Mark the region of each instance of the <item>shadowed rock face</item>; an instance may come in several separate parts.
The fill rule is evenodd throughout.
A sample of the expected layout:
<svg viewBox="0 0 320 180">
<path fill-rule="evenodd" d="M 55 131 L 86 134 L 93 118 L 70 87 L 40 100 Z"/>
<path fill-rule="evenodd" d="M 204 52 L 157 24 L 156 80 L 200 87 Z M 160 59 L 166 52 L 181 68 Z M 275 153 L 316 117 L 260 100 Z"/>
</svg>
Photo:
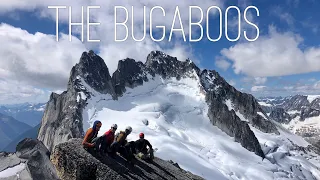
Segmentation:
<svg viewBox="0 0 320 180">
<path fill-rule="evenodd" d="M 137 86 L 142 85 L 144 81 L 148 81 L 146 70 L 146 68 L 142 62 L 136 62 L 135 60 L 127 58 L 127 59 L 119 61 L 117 70 L 114 73 L 112 77 L 112 82 L 114 85 L 115 91 L 118 96 L 121 96 L 126 91 L 126 87 L 133 88 Z"/>
<path fill-rule="evenodd" d="M 137 159 L 134 167 L 127 165 L 125 161 L 120 156 L 115 159 L 109 158 L 108 156 L 98 159 L 94 157 L 82 148 L 81 143 L 81 139 L 71 139 L 70 141 L 57 145 L 54 150 L 51 159 L 61 179 L 76 180 L 83 180 L 94 179 L 107 180 L 111 179 L 116 180 L 121 180 L 130 179 L 135 180 L 152 179 L 175 180 L 179 179 L 184 180 L 201 180 L 202 178 L 194 175 L 177 167 L 170 162 L 155 158 L 154 162 L 149 162 L 141 161 Z"/>
<path fill-rule="evenodd" d="M 96 55 L 93 51 L 89 51 L 88 53 L 86 52 L 83 53 L 80 59 L 80 62 L 73 67 L 71 71 L 69 83 L 69 89 L 73 87 L 73 81 L 77 79 L 77 75 L 84 79 L 85 82 L 98 92 L 102 93 L 103 94 L 109 94 L 114 95 L 113 84 L 112 86 L 111 77 L 108 68 L 104 61 L 101 57 Z"/>
<path fill-rule="evenodd" d="M 254 152 L 258 155 L 264 158 L 264 155 L 260 145 L 257 139 L 247 123 L 243 121 L 241 121 L 234 111 L 235 110 L 229 111 L 227 105 L 224 104 L 218 101 L 211 101 L 208 112 L 208 115 L 213 125 L 217 126 L 218 127 L 223 131 L 227 133 L 230 136 L 235 138 L 235 141 L 239 142 L 242 146 L 250 151 Z"/>
<path fill-rule="evenodd" d="M 291 121 L 291 116 L 286 112 L 285 111 L 283 108 L 274 108 L 271 112 L 269 116 L 274 120 L 281 123 L 287 123 Z"/>
<path fill-rule="evenodd" d="M 202 72 L 191 60 L 179 61 L 175 58 L 158 51 L 153 51 L 148 55 L 146 63 L 138 62 L 129 58 L 119 61 L 118 68 L 111 77 L 105 62 L 91 51 L 88 53 L 83 53 L 79 63 L 72 68 L 68 86 L 68 90 L 60 95 L 52 94 L 43 117 L 38 139 L 44 142 L 49 151 L 52 151 L 54 146 L 67 140 L 73 138 L 81 138 L 83 134 L 82 123 L 82 111 L 86 104 L 86 99 L 91 97 L 90 90 L 86 89 L 82 84 L 81 79 L 98 92 L 110 94 L 115 100 L 123 94 L 127 88 L 134 88 L 141 85 L 155 76 L 158 75 L 165 79 L 172 78 L 180 79 L 191 75 L 200 79 L 199 83 L 203 91 L 206 95 L 207 102 L 210 108 L 208 114 L 212 124 L 218 127 L 231 136 L 249 150 L 254 152 L 260 156 L 264 157 L 260 146 L 248 123 L 266 133 L 278 133 L 277 129 L 273 123 L 259 115 L 258 112 L 265 114 L 255 98 L 251 95 L 239 92 L 235 88 L 231 86 L 215 71 L 203 70 Z M 240 113 L 250 122 L 244 122 L 236 116 L 235 111 Z M 229 110 L 225 103 L 228 99 L 232 102 L 234 110 Z"/>
</svg>

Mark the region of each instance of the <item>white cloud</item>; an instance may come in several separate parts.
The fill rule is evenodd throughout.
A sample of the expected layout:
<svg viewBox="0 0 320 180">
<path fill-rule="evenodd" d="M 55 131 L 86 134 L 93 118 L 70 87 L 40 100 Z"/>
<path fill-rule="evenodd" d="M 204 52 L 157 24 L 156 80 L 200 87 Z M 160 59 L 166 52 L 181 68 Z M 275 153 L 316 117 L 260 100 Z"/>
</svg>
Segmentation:
<svg viewBox="0 0 320 180">
<path fill-rule="evenodd" d="M 284 96 L 300 94 L 307 95 L 319 95 L 320 93 L 320 81 L 318 81 L 311 83 L 306 81 L 305 83 L 298 83 L 287 85 L 282 86 L 281 82 L 280 81 L 278 86 L 270 87 L 269 85 L 268 87 L 264 86 L 255 86 L 251 88 L 251 93 L 252 93 L 257 96 Z"/>
<path fill-rule="evenodd" d="M 75 40 L 69 43 L 67 35 L 62 35 L 59 43 L 56 42 L 54 36 L 43 34 L 41 33 L 31 34 L 24 30 L 5 24 L 0 24 L 0 42 L 3 42 L 3 46 L 0 50 L 0 78 L 0 100 L 4 103 L 14 103 L 27 101 L 32 102 L 47 101 L 49 93 L 42 89 L 55 89 L 57 88 L 66 89 L 70 71 L 73 65 L 78 62 L 82 52 L 86 50 L 84 46 L 80 41 Z"/>
<path fill-rule="evenodd" d="M 216 58 L 215 63 L 215 65 L 219 68 L 223 70 L 226 70 L 230 67 L 231 63 L 224 59 L 220 58 Z"/>
<path fill-rule="evenodd" d="M 303 41 L 303 40 L 299 35 L 288 32 L 282 33 L 277 32 L 274 27 L 270 26 L 268 36 L 260 36 L 258 40 L 254 42 L 239 43 L 227 49 L 226 48 L 221 51 L 222 55 L 233 62 L 233 67 L 236 74 L 242 73 L 252 77 L 265 77 L 280 76 L 304 73 L 320 71 L 320 48 L 313 47 L 302 50 L 300 47 Z"/>
<path fill-rule="evenodd" d="M 282 21 L 287 23 L 290 27 L 293 27 L 295 20 L 293 16 L 289 13 L 284 11 L 280 6 L 276 6 L 278 7 L 273 7 L 270 12 L 271 12 L 271 14 L 277 17 Z"/>
<path fill-rule="evenodd" d="M 3 104 L 11 104 L 27 102 L 41 102 L 48 101 L 49 96 L 49 92 L 34 87 L 17 81 L 12 81 L 0 80 L 0 102 Z"/>
<path fill-rule="evenodd" d="M 1 58 L 0 63 L 0 77 L 7 80 L 15 80 L 20 81 L 32 86 L 36 86 L 40 88 L 61 88 L 66 87 L 70 71 L 73 65 L 78 62 L 82 52 L 86 50 L 84 46 L 81 42 L 76 40 L 69 42 L 66 35 L 62 35 L 60 42 L 56 42 L 54 36 L 43 34 L 41 33 L 31 34 L 21 29 L 5 24 L 0 24 L 0 41 L 5 43 L 0 50 L 0 54 Z"/>
<path fill-rule="evenodd" d="M 312 17 L 309 18 L 301 22 L 301 24 L 305 29 L 310 30 L 315 34 L 317 34 L 319 32 L 320 26 L 318 22 L 316 21 L 318 20 L 313 20 Z"/>
<path fill-rule="evenodd" d="M 255 84 L 265 84 L 267 80 L 267 78 L 263 77 L 264 78 L 259 77 L 255 77 L 257 78 L 254 78 L 255 82 Z"/>
<path fill-rule="evenodd" d="M 237 83 L 233 80 L 231 80 L 228 82 L 231 86 L 235 86 L 236 84 Z"/>
<path fill-rule="evenodd" d="M 252 92 L 255 92 L 262 91 L 267 87 L 265 86 L 253 86 L 251 89 Z"/>
<path fill-rule="evenodd" d="M 251 85 L 262 85 L 266 83 L 268 79 L 265 77 L 243 77 L 241 81 Z"/>
<path fill-rule="evenodd" d="M 221 0 L 201 0 L 173 1 L 165 0 L 157 2 L 146 0 L 136 1 L 128 3 L 126 0 L 112 1 L 94 0 L 90 1 L 84 0 L 56 0 L 52 1 L 34 0 L 27 1 L 13 0 L 2 0 L 0 3 L 0 13 L 15 13 L 16 10 L 28 11 L 34 13 L 40 18 L 49 18 L 55 24 L 56 12 L 54 9 L 48 9 L 49 5 L 55 5 L 72 6 L 72 22 L 79 22 L 81 18 L 81 6 L 96 5 L 102 6 L 97 10 L 92 10 L 91 17 L 94 21 L 101 22 L 101 25 L 90 30 L 91 38 L 94 39 L 100 38 L 101 42 L 96 44 L 86 42 L 82 43 L 74 36 L 72 42 L 68 41 L 68 36 L 60 33 L 60 43 L 55 42 L 55 35 L 50 35 L 39 33 L 31 34 L 21 29 L 2 24 L 0 27 L 0 41 L 7 45 L 0 48 L 0 77 L 6 79 L 11 82 L 18 81 L 25 85 L 38 89 L 47 89 L 54 91 L 66 88 L 68 77 L 72 66 L 79 61 L 82 52 L 93 48 L 99 51 L 99 55 L 105 60 L 111 72 L 115 70 L 117 66 L 118 60 L 129 57 L 144 62 L 149 52 L 153 50 L 160 50 L 165 52 L 182 60 L 189 58 L 198 63 L 198 60 L 194 58 L 191 46 L 186 43 L 182 44 L 180 38 L 175 38 L 172 42 L 164 41 L 159 43 L 153 42 L 147 32 L 146 39 L 142 42 L 135 42 L 131 38 L 122 43 L 118 43 L 114 42 L 114 5 L 121 5 L 127 7 L 129 14 L 128 28 L 132 23 L 136 37 L 142 37 L 143 33 L 143 6 L 147 6 L 147 27 L 149 27 L 149 12 L 151 7 L 158 5 L 164 7 L 167 16 L 163 17 L 160 11 L 155 12 L 153 21 L 154 25 L 162 25 L 166 26 L 166 37 L 168 40 L 168 35 L 174 16 L 175 7 L 179 6 L 182 22 L 184 26 L 187 38 L 188 38 L 189 6 L 197 4 L 205 11 L 209 6 L 217 5 L 223 9 L 225 3 Z M 60 10 L 59 23 L 68 23 L 69 18 L 67 10 Z M 134 6 L 134 23 L 131 22 L 131 6 Z M 199 13 L 196 13 L 192 15 L 195 20 L 199 20 Z M 124 35 L 123 28 L 117 31 L 119 36 Z M 80 27 L 74 29 L 77 35 L 80 33 Z M 124 17 L 123 13 L 116 16 L 120 19 Z M 174 34 L 181 38 L 181 32 Z M 8 99 L 4 93 L 1 98 Z"/>
<path fill-rule="evenodd" d="M 309 84 L 299 85 L 301 86 L 297 85 L 290 90 L 296 93 L 303 94 L 310 94 L 308 95 L 316 94 L 320 94 L 320 81 L 318 81 L 313 84 Z"/>
</svg>

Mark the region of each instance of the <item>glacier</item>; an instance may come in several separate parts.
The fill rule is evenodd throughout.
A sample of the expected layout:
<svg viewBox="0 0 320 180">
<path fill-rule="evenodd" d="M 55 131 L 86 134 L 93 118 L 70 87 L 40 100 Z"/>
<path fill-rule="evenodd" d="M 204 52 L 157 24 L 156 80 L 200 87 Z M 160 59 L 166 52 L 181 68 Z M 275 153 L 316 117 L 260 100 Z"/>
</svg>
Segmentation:
<svg viewBox="0 0 320 180">
<path fill-rule="evenodd" d="M 133 89 L 127 88 L 125 93 L 115 101 L 110 95 L 99 93 L 92 88 L 80 77 L 78 77 L 85 88 L 91 94 L 91 98 L 87 99 L 87 105 L 83 111 L 83 129 L 86 130 L 92 125 L 95 120 L 101 120 L 103 125 L 99 133 L 100 136 L 109 129 L 113 123 L 118 124 L 118 130 L 124 130 L 126 126 L 131 126 L 134 130 L 128 137 L 128 141 L 139 139 L 137 135 L 141 132 L 145 133 L 145 136 L 157 150 L 155 155 L 165 160 L 172 160 L 178 163 L 182 168 L 207 179 L 225 179 L 238 180 L 243 179 L 254 180 L 258 179 L 262 180 L 281 179 L 320 179 L 320 168 L 319 156 L 309 153 L 307 153 L 302 156 L 295 146 L 306 147 L 310 144 L 300 137 L 287 131 L 278 124 L 279 135 L 268 133 L 264 133 L 250 125 L 250 127 L 258 139 L 266 156 L 265 160 L 243 147 L 232 138 L 215 126 L 212 125 L 207 114 L 208 110 L 208 106 L 205 100 L 205 92 L 202 90 L 198 75 L 194 72 L 189 74 L 189 77 L 178 80 L 175 78 L 164 79 L 157 75 L 154 77 L 148 76 L 149 82 L 144 82 L 143 86 L 138 86 Z M 244 119 L 240 112 L 237 112 L 237 116 L 244 121 L 250 121 Z M 233 108 L 229 99 L 227 102 L 229 110 Z M 148 126 L 143 122 L 148 121 Z"/>
</svg>

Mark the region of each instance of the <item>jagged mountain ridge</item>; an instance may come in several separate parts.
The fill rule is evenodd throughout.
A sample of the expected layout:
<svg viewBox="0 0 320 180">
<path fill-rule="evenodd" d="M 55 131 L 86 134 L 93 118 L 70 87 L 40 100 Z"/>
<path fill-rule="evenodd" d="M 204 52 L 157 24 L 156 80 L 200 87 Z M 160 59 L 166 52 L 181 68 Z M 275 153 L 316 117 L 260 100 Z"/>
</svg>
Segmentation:
<svg viewBox="0 0 320 180">
<path fill-rule="evenodd" d="M 158 51 L 154 51 L 149 54 L 145 64 L 128 58 L 119 62 L 118 68 L 111 77 L 108 69 L 102 58 L 90 51 L 89 53 L 85 52 L 82 55 L 79 63 L 72 68 L 68 86 L 68 90 L 61 95 L 52 94 L 44 116 L 38 137 L 51 150 L 57 143 L 68 139 L 80 137 L 83 132 L 81 125 L 82 120 L 81 115 L 82 108 L 85 108 L 85 101 L 76 102 L 75 93 L 82 92 L 82 96 L 91 97 L 90 93 L 83 89 L 78 77 L 83 78 L 86 83 L 95 90 L 103 94 L 110 94 L 115 100 L 123 94 L 127 88 L 133 88 L 140 85 L 148 81 L 147 74 L 154 76 L 157 74 L 164 78 L 171 77 L 177 78 L 178 80 L 188 72 L 194 70 L 201 79 L 201 83 L 204 87 L 204 91 L 208 92 L 207 98 L 208 104 L 212 105 L 209 113 L 212 123 L 220 128 L 249 150 L 254 152 L 263 158 L 264 156 L 261 149 L 259 143 L 250 129 L 248 125 L 237 117 L 234 111 L 229 111 L 224 102 L 228 97 L 236 104 L 235 111 L 239 111 L 245 115 L 253 125 L 265 132 L 278 132 L 274 125 L 256 112 L 263 112 L 258 103 L 252 95 L 241 93 L 227 83 L 216 71 L 200 70 L 191 60 L 179 61 L 175 58 Z M 55 120 L 51 123 L 57 123 L 56 119 L 62 118 L 60 116 L 68 116 L 62 120 L 78 119 L 80 121 L 70 121 L 73 123 L 62 123 L 66 126 L 70 126 L 71 132 L 55 140 L 53 134 L 46 133 L 48 128 L 52 128 L 52 126 L 48 126 L 48 120 Z M 57 114 L 51 112 L 51 103 L 56 108 L 61 108 L 61 114 L 47 119 L 47 115 Z M 72 109 L 67 115 L 63 114 L 69 106 L 78 107 Z M 228 117 L 235 117 L 228 123 L 223 123 Z M 230 113 L 230 115 L 220 118 L 220 113 Z M 51 132 L 59 132 L 60 130 L 51 129 Z M 56 103 L 60 103 L 67 102 L 71 105 L 59 104 Z M 65 98 L 72 98 L 65 101 L 60 101 Z M 216 107 L 223 109 L 216 111 Z M 214 105 L 221 104 L 219 107 Z"/>
<path fill-rule="evenodd" d="M 200 176 L 206 171 L 206 177 L 227 178 L 233 179 L 235 178 L 256 179 L 256 172 L 265 174 L 268 179 L 280 177 L 296 177 L 300 176 L 304 179 L 316 179 L 317 174 L 313 174 L 305 169 L 314 169 L 313 165 L 309 166 L 309 162 L 304 162 L 307 166 L 295 165 L 299 160 L 294 157 L 287 163 L 285 157 L 291 155 L 291 153 L 298 154 L 295 149 L 299 149 L 305 153 L 305 142 L 300 140 L 290 141 L 291 135 L 281 129 L 266 117 L 266 114 L 253 96 L 238 91 L 227 83 L 216 71 L 208 70 L 201 71 L 190 60 L 182 61 L 158 51 L 153 51 L 148 55 L 146 63 L 137 62 L 129 58 L 119 61 L 118 69 L 111 76 L 101 58 L 91 51 L 83 53 L 80 62 L 72 68 L 68 85 L 68 90 L 60 94 L 52 94 L 47 105 L 38 137 L 52 153 L 55 146 L 72 138 L 81 138 L 84 132 L 89 126 L 92 120 L 98 118 L 107 119 L 107 127 L 111 123 L 118 123 L 127 126 L 140 121 L 134 118 L 139 108 L 146 109 L 141 116 L 146 120 L 150 120 L 144 131 L 152 129 L 157 133 L 153 142 L 163 137 L 170 142 L 179 143 L 172 150 L 180 149 L 184 152 L 176 152 L 171 156 L 164 155 L 166 149 L 171 147 L 163 147 L 164 151 L 158 153 L 163 157 L 176 160 L 179 155 L 185 154 L 187 150 L 193 154 L 197 147 L 203 155 L 196 154 L 197 158 L 193 159 L 192 156 L 186 156 L 196 167 L 190 168 Z M 190 135 L 184 128 L 184 121 L 188 122 L 192 129 Z M 205 142 L 197 142 L 199 147 L 190 142 L 185 142 L 190 138 Z M 222 159 L 230 157 L 235 164 L 225 162 L 221 163 Z M 182 92 L 178 88 L 193 88 L 193 90 Z M 176 123 L 174 128 L 168 130 L 166 125 Z M 305 175 L 301 175 L 294 170 L 307 171 Z M 170 122 L 171 118 L 183 119 L 178 122 Z M 289 167 L 277 165 L 282 163 L 293 164 Z M 188 97 L 194 93 L 193 98 L 201 98 L 201 102 Z M 214 161 L 209 164 L 205 160 L 213 157 Z M 153 107 L 146 107 L 143 103 L 151 103 Z M 269 160 L 262 161 L 258 156 L 265 157 Z M 159 141 L 156 145 L 171 143 Z M 188 166 L 182 159 L 183 164 L 184 168 Z M 101 79 L 92 83 L 91 79 Z M 161 122 L 164 116 L 169 117 L 163 119 L 168 122 Z M 165 127 L 156 123 L 166 123 Z M 197 129 L 197 125 L 203 125 L 201 129 Z M 278 139 L 280 133 L 286 135 Z M 181 116 L 182 112 L 193 112 L 185 114 Z M 161 100 L 156 94 L 161 93 Z M 273 143 L 264 140 L 269 138 Z M 225 150 L 232 154 L 224 154 Z M 205 170 L 197 171 L 198 167 Z M 156 115 L 150 117 L 150 112 Z M 276 169 L 269 167 L 275 165 Z M 153 105 L 159 103 L 159 107 Z M 184 146 L 180 144 L 190 143 Z M 206 99 L 202 103 L 202 98 Z M 136 125 L 134 129 L 139 129 Z M 192 131 L 197 131 L 194 135 Z M 246 168 L 241 168 L 243 164 Z M 132 101 L 135 97 L 139 98 Z"/>
</svg>

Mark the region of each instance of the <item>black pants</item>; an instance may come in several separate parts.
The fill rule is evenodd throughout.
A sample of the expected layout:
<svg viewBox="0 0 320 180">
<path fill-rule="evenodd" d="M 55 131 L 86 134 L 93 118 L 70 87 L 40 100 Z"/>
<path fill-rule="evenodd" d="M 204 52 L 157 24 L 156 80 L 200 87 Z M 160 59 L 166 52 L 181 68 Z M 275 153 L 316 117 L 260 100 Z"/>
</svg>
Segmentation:
<svg viewBox="0 0 320 180">
<path fill-rule="evenodd" d="M 88 147 L 84 148 L 85 150 L 89 152 L 89 153 L 93 155 L 100 150 L 101 139 L 102 139 L 101 137 L 97 137 L 95 138 L 90 142 L 96 144 L 92 147 Z"/>
<path fill-rule="evenodd" d="M 101 153 L 109 153 L 111 150 L 111 145 L 107 143 L 107 141 L 105 137 L 101 137 L 99 141 L 100 147 L 100 149 L 99 149 Z"/>
<path fill-rule="evenodd" d="M 111 151 L 114 155 L 117 152 L 119 152 L 123 157 L 129 161 L 131 161 L 132 160 L 134 155 L 133 155 L 131 147 L 131 145 L 132 144 L 128 143 L 123 146 L 118 143 L 119 142 L 114 142 L 113 144 L 112 142 L 110 149 L 111 147 Z"/>
</svg>

